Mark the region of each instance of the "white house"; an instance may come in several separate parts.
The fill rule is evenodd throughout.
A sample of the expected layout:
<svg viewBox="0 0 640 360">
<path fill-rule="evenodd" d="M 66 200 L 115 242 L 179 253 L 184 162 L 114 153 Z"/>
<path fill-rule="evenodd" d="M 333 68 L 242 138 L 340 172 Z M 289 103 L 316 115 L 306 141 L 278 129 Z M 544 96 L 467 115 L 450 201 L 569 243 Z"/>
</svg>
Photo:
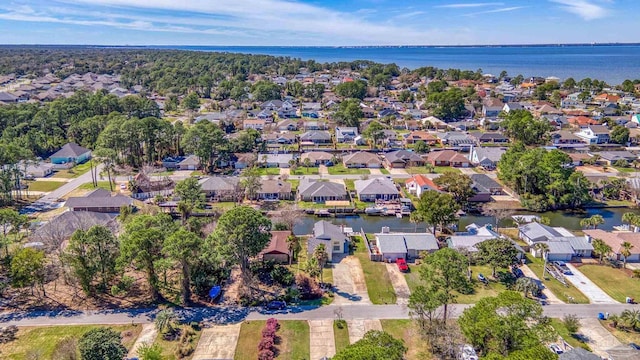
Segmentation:
<svg viewBox="0 0 640 360">
<path fill-rule="evenodd" d="M 604 144 L 609 142 L 610 138 L 610 133 L 608 128 L 602 125 L 590 125 L 587 127 L 582 129 L 578 132 L 574 134 L 588 144 Z"/>
<path fill-rule="evenodd" d="M 375 243 L 378 250 L 384 259 L 394 261 L 399 258 L 408 259 L 417 258 L 423 252 L 432 252 L 439 249 L 437 240 L 433 234 L 429 233 L 390 233 L 388 228 L 384 227 L 381 233 L 375 234 Z"/>
</svg>

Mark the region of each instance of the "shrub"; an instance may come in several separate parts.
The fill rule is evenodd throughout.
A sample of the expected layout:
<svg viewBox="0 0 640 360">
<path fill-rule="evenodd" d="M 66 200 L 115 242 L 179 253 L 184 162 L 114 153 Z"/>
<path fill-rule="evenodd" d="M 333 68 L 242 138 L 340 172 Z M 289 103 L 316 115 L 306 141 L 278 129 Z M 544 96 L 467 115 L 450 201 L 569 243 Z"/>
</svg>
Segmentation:
<svg viewBox="0 0 640 360">
<path fill-rule="evenodd" d="M 261 351 L 260 351 L 258 355 L 258 360 L 271 360 L 275 359 L 275 355 L 273 351 L 271 350 L 266 349 Z"/>
<path fill-rule="evenodd" d="M 265 338 L 274 338 L 275 336 L 276 330 L 273 328 L 266 327 L 264 328 L 263 328 L 261 332 L 263 340 Z"/>
<path fill-rule="evenodd" d="M 54 360 L 78 360 L 79 358 L 77 352 L 77 339 L 70 337 L 68 337 L 61 340 L 56 344 L 51 358 Z"/>
<path fill-rule="evenodd" d="M 319 286 L 317 282 L 313 279 L 303 274 L 296 274 L 296 284 L 297 288 L 300 292 L 300 298 L 304 300 L 311 300 L 320 298 L 323 294 L 322 290 Z"/>
<path fill-rule="evenodd" d="M 194 348 L 193 344 L 185 344 L 181 346 L 180 346 L 175 352 L 176 357 L 181 359 L 190 355 L 194 352 L 195 348 Z"/>
<path fill-rule="evenodd" d="M 273 329 L 277 330 L 280 328 L 280 324 L 279 324 L 277 319 L 273 318 L 269 318 L 266 323 L 266 326 Z"/>
<path fill-rule="evenodd" d="M 294 282 L 294 276 L 292 272 L 287 268 L 283 266 L 277 266 L 272 270 L 271 270 L 270 274 L 272 278 L 275 282 L 284 286 L 291 286 Z"/>
<path fill-rule="evenodd" d="M 141 360 L 162 360 L 162 350 L 159 345 L 155 344 L 151 345 L 145 343 L 138 348 L 138 355 Z"/>
<path fill-rule="evenodd" d="M 120 360 L 127 354 L 127 350 L 121 343 L 120 333 L 108 328 L 95 328 L 83 334 L 78 343 L 78 347 L 83 360 Z"/>
<path fill-rule="evenodd" d="M 566 314 L 562 320 L 562 321 L 565 327 L 570 334 L 574 334 L 577 333 L 580 327 L 580 323 L 576 315 L 572 314 Z"/>
<path fill-rule="evenodd" d="M 271 350 L 274 346 L 274 339 L 272 338 L 263 337 L 260 342 L 258 346 L 258 350 L 261 351 L 266 349 Z"/>
</svg>

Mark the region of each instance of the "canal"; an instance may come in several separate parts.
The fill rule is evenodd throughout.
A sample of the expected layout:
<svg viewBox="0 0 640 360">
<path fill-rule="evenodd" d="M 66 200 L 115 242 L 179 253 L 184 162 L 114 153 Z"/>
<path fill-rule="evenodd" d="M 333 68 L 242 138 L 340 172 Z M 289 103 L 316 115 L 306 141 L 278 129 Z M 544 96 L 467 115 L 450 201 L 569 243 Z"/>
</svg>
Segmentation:
<svg viewBox="0 0 640 360">
<path fill-rule="evenodd" d="M 425 224 L 415 224 L 410 222 L 408 217 L 401 218 L 363 215 L 343 218 L 320 218 L 313 216 L 305 216 L 302 222 L 297 225 L 294 229 L 295 235 L 303 235 L 312 233 L 314 223 L 323 219 L 338 225 L 344 225 L 358 231 L 362 228 L 365 232 L 370 233 L 380 232 L 382 227 L 389 227 L 391 231 L 398 232 L 423 232 L 427 229 Z M 614 226 L 622 224 L 622 215 L 627 212 L 632 212 L 640 215 L 640 210 L 625 208 L 591 208 L 583 212 L 555 211 L 542 213 L 522 212 L 515 213 L 518 215 L 524 215 L 528 214 L 542 216 L 546 217 L 550 219 L 551 226 L 558 227 L 564 227 L 570 230 L 581 230 L 579 223 L 582 219 L 598 214 L 604 218 L 605 223 L 597 228 L 605 230 L 612 230 Z M 472 223 L 482 225 L 495 222 L 494 218 L 485 216 L 468 215 L 461 217 L 458 225 L 460 229 Z M 502 227 L 514 226 L 513 221 L 507 219 L 501 222 Z"/>
</svg>

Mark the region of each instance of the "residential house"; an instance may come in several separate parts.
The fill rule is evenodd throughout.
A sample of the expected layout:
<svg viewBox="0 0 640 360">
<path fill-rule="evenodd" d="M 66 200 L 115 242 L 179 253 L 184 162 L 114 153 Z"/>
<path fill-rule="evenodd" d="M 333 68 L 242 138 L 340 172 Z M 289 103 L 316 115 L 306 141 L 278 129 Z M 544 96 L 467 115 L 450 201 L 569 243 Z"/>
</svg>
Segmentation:
<svg viewBox="0 0 640 360">
<path fill-rule="evenodd" d="M 629 163 L 633 161 L 638 159 L 638 156 L 633 154 L 628 151 L 604 151 L 602 152 L 594 153 L 594 155 L 599 155 L 600 159 L 598 162 L 599 163 L 605 164 L 610 166 L 619 161 L 624 161 L 625 163 Z"/>
<path fill-rule="evenodd" d="M 348 196 L 344 185 L 339 183 L 320 180 L 314 180 L 306 178 L 300 180 L 298 191 L 298 198 L 302 201 L 311 201 L 317 203 L 324 203 L 327 201 L 336 201 L 347 200 Z"/>
<path fill-rule="evenodd" d="M 173 157 L 167 157 L 162 160 L 162 165 L 165 169 L 170 170 L 174 170 L 178 169 L 178 164 L 186 158 L 187 157 L 181 156 L 177 156 Z"/>
<path fill-rule="evenodd" d="M 195 155 L 189 155 L 177 164 L 177 169 L 180 170 L 184 170 L 182 171 L 188 170 L 192 171 L 194 170 L 198 170 L 201 166 L 199 157 Z"/>
<path fill-rule="evenodd" d="M 119 213 L 122 207 L 133 207 L 133 199 L 127 196 L 121 195 L 114 195 L 113 197 L 109 191 L 102 189 L 96 189 L 84 196 L 80 197 L 72 197 L 68 198 L 64 205 L 72 211 L 86 211 L 104 213 Z"/>
<path fill-rule="evenodd" d="M 609 129 L 605 126 L 601 125 L 590 125 L 584 128 L 583 128 L 577 133 L 575 135 L 582 139 L 585 143 L 590 144 L 605 144 L 609 142 L 610 138 L 610 133 Z"/>
<path fill-rule="evenodd" d="M 303 145 L 308 144 L 316 144 L 314 145 L 323 144 L 328 144 L 332 143 L 332 138 L 331 134 L 327 131 L 321 130 L 310 130 L 300 135 L 300 139 Z"/>
<path fill-rule="evenodd" d="M 443 150 L 441 151 L 434 151 L 430 152 L 427 156 L 427 161 L 434 166 L 468 167 L 470 167 L 470 160 L 463 155 L 453 150 Z"/>
<path fill-rule="evenodd" d="M 215 177 L 206 177 L 199 180 L 202 191 L 206 197 L 214 201 L 235 201 L 237 198 L 240 191 L 239 181 L 238 177 L 217 176 Z"/>
<path fill-rule="evenodd" d="M 551 133 L 551 139 L 552 145 L 561 148 L 568 148 L 581 147 L 585 145 L 581 138 L 569 131 L 561 130 Z"/>
<path fill-rule="evenodd" d="M 255 196 L 250 196 L 254 199 L 263 200 L 289 200 L 293 199 L 292 188 L 291 183 L 280 179 L 273 180 L 261 180 L 261 188 L 257 190 Z"/>
<path fill-rule="evenodd" d="M 76 164 L 80 164 L 85 162 L 90 159 L 91 155 L 91 151 L 75 143 L 67 143 L 58 151 L 50 156 L 50 160 L 52 164 L 57 165 L 63 165 L 63 167 L 70 167 Z"/>
<path fill-rule="evenodd" d="M 18 103 L 18 97 L 12 94 L 5 92 L 0 92 L 0 104 L 13 104 Z"/>
<path fill-rule="evenodd" d="M 53 174 L 54 168 L 55 168 L 53 164 L 49 163 L 41 162 L 36 163 L 28 163 L 25 168 L 24 175 L 28 177 L 32 177 L 39 178 L 46 177 Z"/>
<path fill-rule="evenodd" d="M 257 256 L 264 261 L 273 261 L 280 264 L 285 264 L 289 263 L 289 256 L 290 256 L 288 244 L 288 237 L 292 235 L 292 231 L 277 231 L 274 230 L 270 231 L 271 237 L 269 244 Z"/>
<path fill-rule="evenodd" d="M 264 129 L 266 125 L 266 121 L 263 119 L 247 119 L 243 121 L 243 129 L 252 129 L 260 131 L 264 130 Z"/>
<path fill-rule="evenodd" d="M 503 195 L 503 187 L 497 182 L 485 174 L 474 174 L 469 177 L 473 180 L 472 187 L 474 191 L 474 195 L 468 200 L 471 202 L 488 202 L 492 200 L 492 196 L 497 195 Z"/>
<path fill-rule="evenodd" d="M 114 232 L 118 230 L 118 224 L 116 220 L 116 214 L 87 211 L 67 211 L 51 219 L 33 231 L 29 237 L 30 241 L 41 242 L 47 250 L 52 251 L 59 250 L 58 247 L 71 237 L 76 230 L 88 230 L 92 227 L 98 225 L 106 227 Z"/>
<path fill-rule="evenodd" d="M 328 125 L 324 122 L 316 121 L 306 121 L 303 123 L 303 127 L 305 131 L 320 130 L 326 130 Z"/>
<path fill-rule="evenodd" d="M 587 161 L 592 157 L 588 154 L 584 153 L 570 153 L 566 154 L 571 158 L 572 163 L 570 164 L 573 166 L 581 166 L 583 165 L 585 161 Z"/>
<path fill-rule="evenodd" d="M 262 153 L 258 155 L 258 162 L 262 167 L 275 168 L 289 168 L 291 163 L 294 159 L 293 154 L 266 154 Z"/>
<path fill-rule="evenodd" d="M 471 253 L 475 253 L 479 251 L 476 245 L 482 242 L 493 239 L 501 238 L 502 236 L 493 230 L 491 225 L 485 225 L 481 227 L 475 224 L 471 224 L 466 227 L 467 232 L 461 233 L 457 233 L 447 238 L 447 246 L 458 251 L 463 251 Z"/>
<path fill-rule="evenodd" d="M 342 157 L 343 165 L 347 168 L 380 168 L 382 165 L 382 161 L 377 154 L 363 151 L 359 151 Z"/>
<path fill-rule="evenodd" d="M 500 100 L 495 98 L 492 98 L 484 102 L 482 109 L 482 117 L 487 118 L 497 118 L 504 108 L 504 104 Z"/>
<path fill-rule="evenodd" d="M 475 144 L 476 142 L 475 138 L 471 137 L 467 134 L 463 132 L 455 132 L 451 131 L 453 132 L 439 133 L 437 135 L 443 144 L 454 147 L 469 147 Z"/>
<path fill-rule="evenodd" d="M 485 169 L 490 170 L 496 169 L 497 165 L 500 160 L 502 156 L 507 150 L 503 148 L 493 147 L 475 147 L 475 146 L 471 148 L 469 155 L 469 159 L 472 164 L 477 166 L 481 166 Z"/>
<path fill-rule="evenodd" d="M 546 256 L 534 247 L 538 243 L 546 243 L 549 249 L 546 257 L 548 261 L 570 261 L 573 256 L 584 257 L 590 257 L 592 253 L 593 249 L 590 238 L 582 236 L 576 236 L 564 228 L 560 227 L 551 227 L 537 222 L 533 222 L 519 227 L 518 237 L 531 246 L 531 252 L 535 257 Z"/>
<path fill-rule="evenodd" d="M 324 221 L 319 221 L 314 224 L 313 232 L 313 236 L 310 237 L 307 244 L 307 250 L 309 255 L 313 254 L 318 245 L 323 244 L 328 257 L 329 262 L 333 261 L 334 255 L 347 254 L 349 251 L 349 237 L 343 232 L 343 228 L 323 220 Z"/>
<path fill-rule="evenodd" d="M 236 169 L 243 169 L 247 168 L 251 166 L 256 162 L 257 158 L 256 154 L 252 153 L 236 153 L 234 154 L 235 158 L 234 167 Z"/>
<path fill-rule="evenodd" d="M 335 130 L 336 137 L 336 141 L 340 143 L 349 143 L 354 142 L 355 139 L 359 136 L 358 129 L 357 127 L 336 127 Z"/>
<path fill-rule="evenodd" d="M 365 202 L 373 202 L 377 200 L 392 200 L 400 198 L 400 194 L 395 184 L 391 179 L 385 178 L 372 178 L 374 179 L 362 180 L 356 180 L 354 183 L 359 200 Z"/>
<path fill-rule="evenodd" d="M 297 138 L 296 134 L 287 132 L 281 133 L 271 133 L 262 135 L 262 139 L 266 144 L 275 145 L 288 145 L 297 143 Z"/>
<path fill-rule="evenodd" d="M 499 133 L 491 133 L 473 132 L 475 133 L 471 133 L 471 136 L 475 138 L 478 144 L 493 143 L 505 143 L 510 142 L 508 138 Z"/>
<path fill-rule="evenodd" d="M 390 233 L 388 228 L 383 228 L 381 233 L 374 234 L 375 238 L 375 251 L 381 255 L 383 259 L 390 261 L 394 261 L 399 258 L 406 259 L 413 259 L 417 258 L 424 252 L 430 253 L 439 250 L 438 242 L 434 235 L 430 233 Z"/>
<path fill-rule="evenodd" d="M 306 152 L 301 155 L 300 160 L 301 164 L 305 164 L 306 159 L 309 159 L 309 164 L 312 166 L 326 165 L 332 163 L 332 159 L 335 157 L 331 153 L 320 151 L 314 151 L 310 152 Z"/>
<path fill-rule="evenodd" d="M 405 185 L 406 188 L 409 193 L 419 197 L 425 192 L 431 190 L 440 191 L 440 188 L 434 183 L 432 179 L 429 178 L 424 175 L 413 175 L 412 177 L 406 180 Z"/>
<path fill-rule="evenodd" d="M 400 168 L 415 167 L 424 166 L 425 162 L 423 158 L 419 155 L 414 152 L 407 150 L 400 150 L 392 152 L 386 153 L 383 156 L 384 161 L 383 163 L 386 168 L 391 169 L 396 168 Z"/>
<path fill-rule="evenodd" d="M 599 229 L 583 230 L 585 235 L 592 239 L 600 239 L 612 248 L 612 253 L 609 255 L 617 260 L 623 261 L 624 257 L 621 252 L 623 250 L 622 245 L 623 243 L 628 242 L 633 246 L 630 251 L 631 253 L 626 262 L 640 262 L 640 232 L 616 231 L 606 231 Z"/>
<path fill-rule="evenodd" d="M 277 130 L 280 131 L 294 131 L 298 130 L 298 126 L 297 122 L 290 119 L 286 119 L 281 121 L 276 125 Z"/>
<path fill-rule="evenodd" d="M 569 124 L 575 126 L 573 127 L 584 128 L 590 126 L 598 125 L 598 121 L 588 117 L 584 116 L 576 116 L 572 117 L 567 120 Z"/>
<path fill-rule="evenodd" d="M 440 143 L 440 139 L 436 136 L 426 131 L 417 130 L 410 133 L 406 135 L 405 140 L 404 139 L 406 145 L 414 144 L 418 141 L 421 141 L 431 146 L 433 146 Z"/>
<path fill-rule="evenodd" d="M 501 111 L 508 113 L 512 111 L 518 110 L 522 110 L 526 109 L 519 103 L 516 103 L 511 102 L 504 104 Z"/>
</svg>

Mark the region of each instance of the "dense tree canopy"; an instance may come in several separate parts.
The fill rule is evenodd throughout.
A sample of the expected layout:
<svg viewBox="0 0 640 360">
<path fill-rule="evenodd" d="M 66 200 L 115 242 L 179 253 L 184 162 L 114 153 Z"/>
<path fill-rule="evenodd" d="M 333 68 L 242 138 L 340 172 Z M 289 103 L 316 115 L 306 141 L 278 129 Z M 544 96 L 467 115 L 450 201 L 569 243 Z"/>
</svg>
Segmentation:
<svg viewBox="0 0 640 360">
<path fill-rule="evenodd" d="M 459 118 L 466 112 L 465 108 L 464 95 L 461 89 L 457 88 L 452 88 L 442 92 L 436 92 L 429 94 L 427 100 L 433 112 L 433 115 L 447 121 L 451 121 Z"/>
<path fill-rule="evenodd" d="M 422 220 L 433 227 L 433 233 L 436 234 L 436 228 L 439 227 L 443 230 L 449 225 L 456 221 L 456 214 L 459 209 L 460 211 L 460 206 L 452 195 L 431 190 L 432 191 L 427 191 L 422 194 L 417 205 L 417 212 Z"/>
<path fill-rule="evenodd" d="M 549 134 L 552 129 L 551 125 L 545 120 L 535 119 L 531 113 L 527 110 L 514 110 L 503 115 L 503 120 L 500 124 L 503 129 L 506 136 L 514 140 L 523 142 L 526 145 L 536 145 L 545 144 L 548 140 Z"/>
<path fill-rule="evenodd" d="M 359 122 L 363 115 L 359 100 L 355 99 L 348 99 L 340 103 L 340 104 L 334 115 L 334 119 L 336 120 L 338 124 L 350 127 L 359 127 Z"/>
<path fill-rule="evenodd" d="M 336 86 L 335 89 L 336 94 L 345 98 L 353 98 L 362 100 L 366 95 L 366 83 L 361 80 L 356 80 L 354 81 L 344 82 Z"/>
<path fill-rule="evenodd" d="M 402 360 L 407 350 L 402 341 L 394 338 L 386 332 L 373 330 L 366 333 L 363 338 L 339 351 L 332 359 L 337 360 Z"/>
</svg>

